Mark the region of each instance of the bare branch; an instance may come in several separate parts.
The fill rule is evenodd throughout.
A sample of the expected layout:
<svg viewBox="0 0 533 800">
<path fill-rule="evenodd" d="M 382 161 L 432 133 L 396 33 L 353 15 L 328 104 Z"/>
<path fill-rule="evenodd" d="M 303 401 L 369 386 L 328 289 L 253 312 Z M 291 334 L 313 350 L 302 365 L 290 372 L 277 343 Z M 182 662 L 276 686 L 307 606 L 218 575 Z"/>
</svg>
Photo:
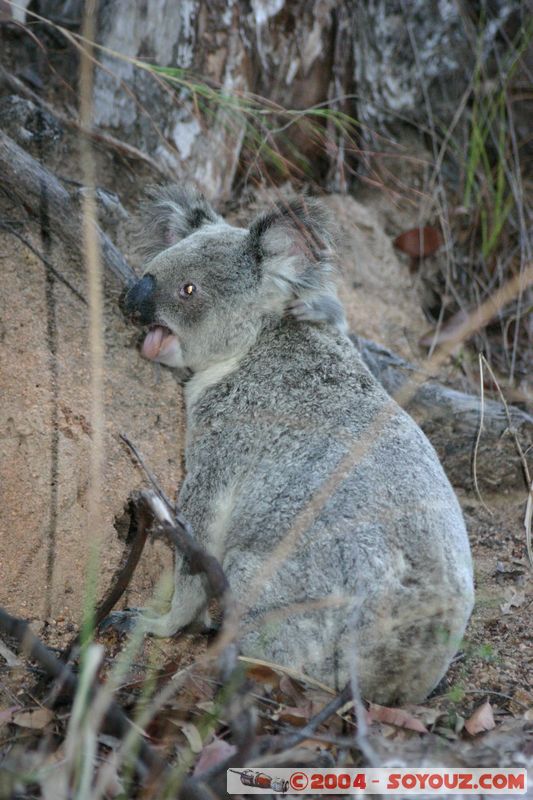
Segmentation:
<svg viewBox="0 0 533 800">
<path fill-rule="evenodd" d="M 44 100 L 41 96 L 28 87 L 25 83 L 7 71 L 4 67 L 0 64 L 0 79 L 14 92 L 23 95 L 48 112 L 64 125 L 79 131 L 88 136 L 93 140 L 102 144 L 116 151 L 126 158 L 143 162 L 160 175 L 167 179 L 171 177 L 165 167 L 137 148 L 117 138 L 96 129 L 85 127 L 81 122 L 62 113 Z"/>
<path fill-rule="evenodd" d="M 480 425 L 481 401 L 479 397 L 461 392 L 432 381 L 431 375 L 427 375 L 427 382 L 421 383 L 419 369 L 380 345 L 357 336 L 351 336 L 366 365 L 392 397 L 409 390 L 408 402 L 404 403 L 406 409 L 420 425 L 436 449 L 451 483 L 469 489 L 473 488 L 472 462 Z M 523 488 L 526 474 L 523 455 L 533 443 L 533 417 L 517 407 L 485 399 L 483 409 L 483 430 L 477 446 L 477 476 L 480 486 L 488 490 L 507 488 Z M 522 445 L 517 456 L 517 440 Z"/>
<path fill-rule="evenodd" d="M 144 491 L 139 493 L 138 497 L 135 502 L 140 511 L 149 514 L 157 524 L 153 534 L 166 537 L 175 548 L 184 555 L 187 560 L 191 574 L 204 574 L 207 581 L 210 597 L 221 600 L 225 608 L 230 601 L 229 585 L 226 577 L 218 560 L 205 549 L 195 538 L 190 525 L 181 513 L 177 512 L 171 517 L 172 510 L 165 507 L 160 498 L 150 491 Z"/>
<path fill-rule="evenodd" d="M 142 508 L 136 507 L 135 496 L 130 500 L 129 506 L 132 516 L 130 526 L 130 535 L 120 563 L 116 570 L 107 593 L 97 606 L 94 613 L 94 627 L 97 628 L 118 602 L 128 587 L 141 556 L 147 539 L 152 517 L 143 512 Z M 65 653 L 71 652 L 80 642 L 80 633 L 78 633 L 65 649 Z"/>
<path fill-rule="evenodd" d="M 28 210 L 38 219 L 42 219 L 44 204 L 52 233 L 58 236 L 75 252 L 79 253 L 82 241 L 79 209 L 76 201 L 53 173 L 31 156 L 4 133 L 0 131 L 0 182 L 23 207 Z M 136 280 L 136 275 L 121 253 L 101 229 L 95 224 L 95 231 L 99 242 L 103 262 L 122 284 L 130 284 Z"/>
<path fill-rule="evenodd" d="M 14 236 L 30 250 L 43 264 L 46 268 L 54 277 L 57 280 L 64 285 L 85 305 L 87 305 L 87 301 L 81 293 L 62 275 L 44 255 L 40 252 L 23 236 L 13 227 L 6 222 L 0 219 L 0 229 Z"/>
<path fill-rule="evenodd" d="M 175 513 L 175 508 L 173 504 L 167 496 L 151 470 L 147 465 L 143 455 L 134 443 L 129 438 L 126 434 L 120 433 L 118 437 L 123 441 L 133 454 L 138 463 L 146 475 L 156 492 L 167 506 L 172 513 Z"/>
<path fill-rule="evenodd" d="M 301 728 L 288 733 L 279 737 L 274 737 L 276 742 L 275 753 L 292 748 L 296 746 L 306 739 L 312 738 L 318 727 L 324 723 L 352 699 L 352 687 L 350 681 L 340 693 L 327 704 Z"/>
</svg>

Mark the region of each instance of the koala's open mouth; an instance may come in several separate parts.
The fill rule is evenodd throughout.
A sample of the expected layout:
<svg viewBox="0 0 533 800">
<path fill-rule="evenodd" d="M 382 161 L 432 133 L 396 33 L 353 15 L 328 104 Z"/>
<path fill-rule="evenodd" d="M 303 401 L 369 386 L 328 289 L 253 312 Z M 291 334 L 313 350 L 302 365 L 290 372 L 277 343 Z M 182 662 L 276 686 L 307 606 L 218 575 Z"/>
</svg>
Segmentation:
<svg viewBox="0 0 533 800">
<path fill-rule="evenodd" d="M 145 358 L 163 363 L 172 362 L 179 348 L 179 344 L 177 336 L 167 327 L 160 325 L 153 325 L 148 332 L 142 344 L 141 353 Z"/>
</svg>

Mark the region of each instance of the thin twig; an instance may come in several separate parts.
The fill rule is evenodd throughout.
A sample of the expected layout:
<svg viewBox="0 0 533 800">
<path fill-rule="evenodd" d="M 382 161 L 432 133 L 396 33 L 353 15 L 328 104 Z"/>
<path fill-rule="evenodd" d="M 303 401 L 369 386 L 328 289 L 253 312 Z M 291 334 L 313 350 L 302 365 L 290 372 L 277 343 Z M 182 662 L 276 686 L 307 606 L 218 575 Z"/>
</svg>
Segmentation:
<svg viewBox="0 0 533 800">
<path fill-rule="evenodd" d="M 294 747 L 306 739 L 312 738 L 318 728 L 352 699 L 352 687 L 350 681 L 340 693 L 330 701 L 300 729 L 294 731 L 275 738 L 276 742 L 276 747 L 274 752 L 278 752 L 289 749 Z"/>
<path fill-rule="evenodd" d="M 533 500 L 533 481 L 530 485 L 527 501 L 524 521 L 526 534 L 526 548 L 530 564 L 533 568 L 533 558 L 532 535 Z"/>
<path fill-rule="evenodd" d="M 499 395 L 503 406 L 505 410 L 506 417 L 508 422 L 508 429 L 513 437 L 520 460 L 524 471 L 524 475 L 528 485 L 529 486 L 532 480 L 529 469 L 529 466 L 522 447 L 516 433 L 511 417 L 506 399 L 502 391 L 491 367 L 485 356 L 480 355 L 480 363 L 483 362 L 487 368 Z"/>
<path fill-rule="evenodd" d="M 174 504 L 171 502 L 153 473 L 146 463 L 145 458 L 135 444 L 130 439 L 125 433 L 119 433 L 119 437 L 127 446 L 133 454 L 152 485 L 154 489 L 163 502 L 167 505 L 168 509 L 174 514 L 176 510 Z"/>
<path fill-rule="evenodd" d="M 480 367 L 485 364 L 494 383 L 502 403 L 504 407 L 508 423 L 508 429 L 512 436 L 521 462 L 528 488 L 528 492 L 525 517 L 524 521 L 526 537 L 526 550 L 528 557 L 530 567 L 533 568 L 533 550 L 531 538 L 531 520 L 533 512 L 533 484 L 526 456 L 521 445 L 514 427 L 512 421 L 507 402 L 494 373 L 486 358 L 480 354 Z"/>
<path fill-rule="evenodd" d="M 176 549 L 184 555 L 187 560 L 191 574 L 204 574 L 207 581 L 210 596 L 222 601 L 224 606 L 228 604 L 229 594 L 229 584 L 219 561 L 200 544 L 194 536 L 190 525 L 181 514 L 171 517 L 170 511 L 161 504 L 160 498 L 156 498 L 153 492 L 143 491 L 139 495 L 136 501 L 138 508 L 149 513 L 157 524 L 154 533 L 167 538 Z"/>
<path fill-rule="evenodd" d="M 144 162 L 160 175 L 167 178 L 171 177 L 166 169 L 155 160 L 137 148 L 111 135 L 83 125 L 80 121 L 64 114 L 46 101 L 38 94 L 31 89 L 22 81 L 8 71 L 0 64 L 0 76 L 10 89 L 24 95 L 40 107 L 44 109 L 60 122 L 67 127 L 73 128 L 88 136 L 94 141 L 101 143 L 115 150 L 130 159 Z"/>
<path fill-rule="evenodd" d="M 479 353 L 480 381 L 480 414 L 478 430 L 476 436 L 473 454 L 473 480 L 475 491 L 480 502 L 487 512 L 492 516 L 493 512 L 486 504 L 481 494 L 478 482 L 478 476 L 477 463 L 479 447 L 484 425 L 485 399 L 484 390 L 483 357 Z"/>
<path fill-rule="evenodd" d="M 219 561 L 204 548 L 197 540 L 188 521 L 169 499 L 146 463 L 144 458 L 137 447 L 133 444 L 127 435 L 120 433 L 120 438 L 132 452 L 150 481 L 157 496 L 164 506 L 155 501 L 153 494 L 147 491 L 140 492 L 133 502 L 141 513 L 149 514 L 157 524 L 155 531 L 156 535 L 166 537 L 174 547 L 186 557 L 191 574 L 205 574 L 211 597 L 221 600 L 225 609 L 229 601 L 229 584 Z"/>
<path fill-rule="evenodd" d="M 12 616 L 0 607 L 0 631 L 5 635 L 15 640 L 19 652 L 27 658 L 37 661 L 51 678 L 59 682 L 71 699 L 75 695 L 78 685 L 78 680 L 69 666 L 58 659 L 33 633 L 26 621 Z M 121 739 L 128 733 L 132 726 L 131 722 L 119 705 L 112 701 L 107 708 L 104 720 L 104 728 L 107 733 Z M 165 771 L 166 767 L 157 754 L 144 740 L 139 743 L 139 755 L 142 762 L 151 770 Z"/>
<path fill-rule="evenodd" d="M 86 306 L 87 302 L 83 295 L 53 266 L 49 260 L 41 253 L 23 236 L 5 221 L 0 220 L 0 229 L 14 236 L 32 252 L 43 264 L 46 268 L 58 281 L 64 285 Z"/>
</svg>

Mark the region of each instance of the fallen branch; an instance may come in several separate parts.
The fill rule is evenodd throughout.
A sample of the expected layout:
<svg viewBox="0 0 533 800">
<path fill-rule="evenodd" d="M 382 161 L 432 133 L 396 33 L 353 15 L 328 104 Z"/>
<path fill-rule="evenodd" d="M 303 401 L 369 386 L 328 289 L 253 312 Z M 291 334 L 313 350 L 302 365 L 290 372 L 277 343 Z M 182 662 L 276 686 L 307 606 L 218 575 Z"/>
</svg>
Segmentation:
<svg viewBox="0 0 533 800">
<path fill-rule="evenodd" d="M 132 498 L 132 505 L 139 511 L 139 517 L 147 527 L 155 523 L 152 534 L 166 538 L 187 560 L 191 574 L 204 574 L 208 585 L 210 598 L 221 600 L 224 606 L 229 602 L 230 596 L 229 584 L 219 561 L 206 550 L 195 537 L 189 522 L 180 511 L 169 499 L 148 466 L 139 450 L 125 434 L 120 434 L 121 439 L 131 451 L 153 486 L 153 491 L 143 490 Z"/>
<path fill-rule="evenodd" d="M 140 451 L 127 435 L 120 433 L 119 437 L 126 445 L 134 456 L 140 466 L 149 480 L 152 486 L 161 499 L 174 514 L 175 512 L 175 507 L 165 493 L 152 472 L 147 465 L 145 460 Z"/>
<path fill-rule="evenodd" d="M 449 478 L 453 484 L 470 490 L 474 488 L 472 461 L 481 418 L 481 401 L 479 397 L 454 390 L 441 384 L 429 381 L 413 387 L 414 393 L 405 408 L 420 425 L 437 451 Z M 484 404 L 483 429 L 477 446 L 477 474 L 479 486 L 488 490 L 507 488 L 523 488 L 525 484 L 521 456 L 516 447 L 516 440 L 520 439 L 522 451 L 527 452 L 533 443 L 533 417 L 516 407 L 485 399 Z M 413 383 L 417 368 L 381 345 L 354 335 L 351 337 L 370 371 L 382 384 L 389 394 L 393 395 Z"/>
<path fill-rule="evenodd" d="M 231 599 L 229 584 L 218 559 L 209 553 L 196 539 L 188 522 L 181 513 L 166 503 L 153 491 L 146 490 L 139 493 L 135 500 L 136 506 L 140 512 L 151 517 L 155 524 L 152 530 L 153 535 L 165 538 L 186 558 L 191 575 L 203 574 L 206 579 L 209 597 L 219 600 L 225 610 L 230 605 Z"/>
<path fill-rule="evenodd" d="M 180 800 L 188 800 L 192 793 L 199 788 L 207 788 L 214 793 L 216 797 L 224 797 L 226 793 L 226 774 L 228 769 L 246 766 L 254 757 L 258 742 L 255 732 L 255 715 L 248 709 L 242 709 L 240 713 L 229 721 L 233 740 L 237 748 L 235 752 L 219 763 L 191 777 L 186 778 L 183 783 L 179 794 Z M 247 687 L 243 686 L 243 693 Z M 244 698 L 240 696 L 241 703 Z"/>
<path fill-rule="evenodd" d="M 233 601 L 228 581 L 218 559 L 210 554 L 195 538 L 190 525 L 181 512 L 170 503 L 157 481 L 147 468 L 141 454 L 125 435 L 121 437 L 137 457 L 140 464 L 150 477 L 154 490 L 140 492 L 133 500 L 134 504 L 147 527 L 152 526 L 152 535 L 166 538 L 173 547 L 185 557 L 191 574 L 203 574 L 206 580 L 208 597 L 219 601 L 222 609 L 222 623 L 226 622 L 234 610 Z M 213 797 L 212 790 L 217 789 L 216 797 L 223 793 L 225 787 L 219 782 L 226 766 L 226 761 L 217 768 L 193 778 L 185 777 L 177 795 L 184 800 L 193 797 Z M 240 723 L 233 732 L 239 744 L 237 752 L 227 760 L 227 766 L 241 765 L 246 763 L 253 749 L 255 741 L 253 720 L 244 708 L 239 715 Z M 229 643 L 225 643 L 219 656 L 220 669 L 228 686 L 235 677 L 240 687 L 235 686 L 234 703 L 239 694 L 246 690 L 242 675 L 237 665 L 236 650 L 230 637 Z M 243 732 L 242 727 L 247 727 L 247 734 Z"/>
<path fill-rule="evenodd" d="M 82 240 L 79 210 L 76 197 L 71 195 L 53 173 L 31 156 L 0 130 L 0 184 L 26 209 L 41 222 L 45 219 L 49 222 L 50 232 L 58 236 L 75 252 L 79 253 Z M 102 259 L 107 269 L 115 275 L 121 283 L 128 285 L 136 280 L 136 275 L 122 254 L 103 231 L 96 224 L 96 232 L 101 250 Z"/>
<path fill-rule="evenodd" d="M 60 684 L 62 689 L 72 699 L 77 691 L 78 681 L 76 677 L 69 666 L 58 659 L 30 630 L 28 623 L 7 613 L 4 609 L 0 607 L 0 632 L 16 642 L 18 652 L 22 655 L 39 663 L 49 676 Z M 103 728 L 105 732 L 119 739 L 124 738 L 129 732 L 132 727 L 132 723 L 124 712 L 115 702 L 111 701 L 106 711 L 103 723 Z M 165 770 L 166 766 L 155 752 L 142 738 L 139 743 L 139 756 L 142 763 L 151 771 L 158 771 Z"/>
</svg>

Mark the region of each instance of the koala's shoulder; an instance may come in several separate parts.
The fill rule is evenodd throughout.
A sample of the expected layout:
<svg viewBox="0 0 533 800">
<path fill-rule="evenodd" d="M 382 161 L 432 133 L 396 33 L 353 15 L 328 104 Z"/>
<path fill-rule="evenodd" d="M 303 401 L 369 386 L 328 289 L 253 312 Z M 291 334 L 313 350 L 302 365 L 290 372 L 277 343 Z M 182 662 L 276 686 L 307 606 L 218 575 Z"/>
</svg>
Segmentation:
<svg viewBox="0 0 533 800">
<path fill-rule="evenodd" d="M 282 324 L 263 336 L 260 343 L 228 379 L 237 392 L 241 383 L 246 384 L 257 397 L 257 402 L 283 402 L 290 396 L 296 403 L 300 397 L 303 402 L 314 397 L 314 402 L 323 404 L 325 412 L 334 416 L 343 407 L 351 404 L 354 395 L 373 404 L 383 403 L 388 396 L 368 370 L 350 339 L 335 328 L 301 324 L 289 319 Z M 247 388 L 243 385 L 242 390 L 247 393 Z"/>
</svg>

